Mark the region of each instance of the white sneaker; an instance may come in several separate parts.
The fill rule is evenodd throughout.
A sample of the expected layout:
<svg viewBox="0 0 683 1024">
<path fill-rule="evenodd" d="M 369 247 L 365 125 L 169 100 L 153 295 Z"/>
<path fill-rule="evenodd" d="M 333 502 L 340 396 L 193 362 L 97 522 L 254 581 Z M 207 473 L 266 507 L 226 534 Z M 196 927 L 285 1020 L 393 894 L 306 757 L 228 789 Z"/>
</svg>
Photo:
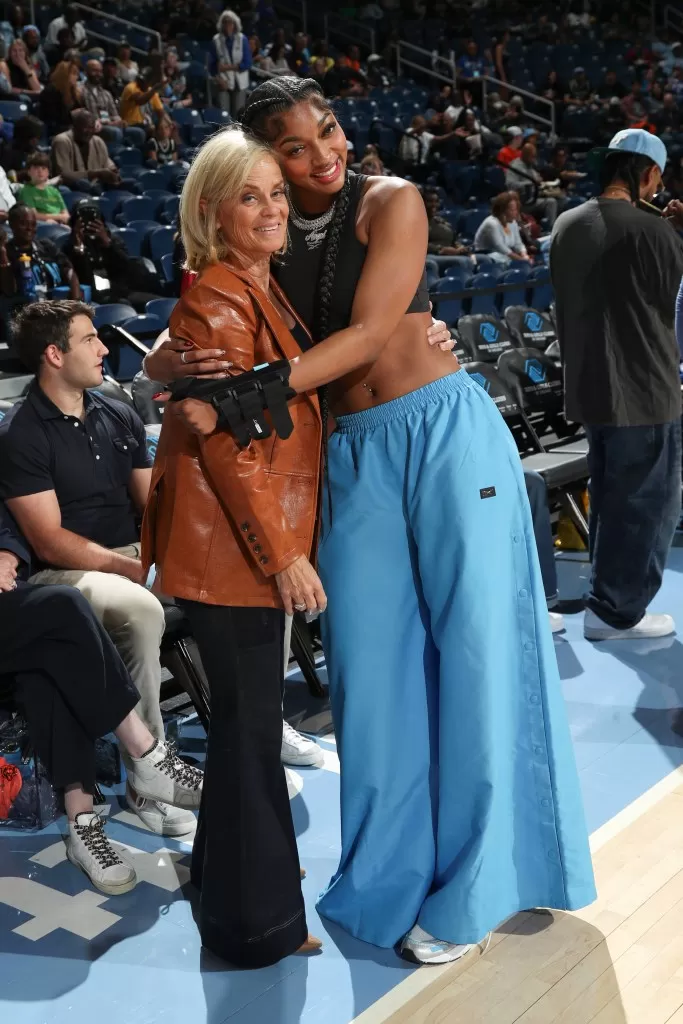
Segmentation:
<svg viewBox="0 0 683 1024">
<path fill-rule="evenodd" d="M 283 719 L 283 731 L 281 757 L 283 764 L 298 767 L 302 766 L 321 767 L 324 762 L 324 753 L 320 746 L 314 741 L 306 737 L 293 728 L 287 721 Z"/>
<path fill-rule="evenodd" d="M 401 944 L 401 954 L 403 958 L 412 962 L 422 964 L 443 964 L 456 961 L 464 956 L 473 948 L 473 944 L 462 945 L 450 943 L 436 939 L 416 924 L 404 938 Z"/>
<path fill-rule="evenodd" d="M 616 629 L 605 622 L 589 609 L 585 611 L 584 626 L 584 637 L 591 640 L 642 639 L 668 636 L 675 632 L 675 624 L 673 618 L 667 614 L 659 615 L 646 613 L 638 623 L 629 629 Z"/>
<path fill-rule="evenodd" d="M 553 634 L 564 631 L 565 627 L 564 620 L 562 614 L 551 611 L 548 612 L 551 630 Z"/>
<path fill-rule="evenodd" d="M 103 820 L 96 813 L 79 813 L 73 822 L 69 822 L 69 831 L 67 839 L 67 855 L 69 860 L 86 874 L 95 888 L 108 895 L 119 895 L 130 891 L 136 886 L 137 878 L 134 868 L 124 861 L 112 846 L 105 833 Z"/>
<path fill-rule="evenodd" d="M 124 760 L 130 785 L 137 795 L 151 800 L 170 804 L 175 807 L 198 808 L 200 803 L 203 780 L 202 771 L 187 764 L 178 757 L 172 744 L 158 741 L 150 752 L 138 759 L 126 754 Z"/>
<path fill-rule="evenodd" d="M 195 830 L 196 823 L 195 815 L 189 810 L 173 807 L 169 804 L 164 802 L 151 800 L 134 794 L 128 782 L 126 788 L 126 800 L 129 807 L 151 831 L 157 834 L 167 836 L 178 836 L 187 834 Z"/>
</svg>

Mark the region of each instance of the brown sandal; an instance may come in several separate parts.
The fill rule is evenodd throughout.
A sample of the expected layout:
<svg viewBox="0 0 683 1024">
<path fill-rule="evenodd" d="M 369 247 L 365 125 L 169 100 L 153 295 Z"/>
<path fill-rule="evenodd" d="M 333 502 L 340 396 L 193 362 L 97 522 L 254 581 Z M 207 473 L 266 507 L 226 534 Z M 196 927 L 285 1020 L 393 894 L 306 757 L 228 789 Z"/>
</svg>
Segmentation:
<svg viewBox="0 0 683 1024">
<path fill-rule="evenodd" d="M 306 941 L 300 946 L 297 952 L 305 954 L 319 951 L 323 945 L 323 941 L 309 934 Z"/>
<path fill-rule="evenodd" d="M 300 879 L 302 880 L 306 878 L 306 869 L 301 867 L 300 872 Z"/>
</svg>

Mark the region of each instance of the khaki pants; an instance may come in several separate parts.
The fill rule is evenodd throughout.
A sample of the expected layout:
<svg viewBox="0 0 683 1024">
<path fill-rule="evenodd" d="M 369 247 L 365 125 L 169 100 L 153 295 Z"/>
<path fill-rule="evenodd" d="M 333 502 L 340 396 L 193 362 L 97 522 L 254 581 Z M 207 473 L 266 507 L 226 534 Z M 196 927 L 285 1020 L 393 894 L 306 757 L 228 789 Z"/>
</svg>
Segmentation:
<svg viewBox="0 0 683 1024">
<path fill-rule="evenodd" d="M 159 655 L 165 624 L 163 607 L 157 598 L 144 587 L 116 574 L 92 571 L 47 569 L 32 576 L 30 582 L 37 583 L 70 585 L 79 590 L 89 602 L 95 614 L 112 639 L 141 697 L 136 709 L 156 739 L 164 740 L 164 728 L 159 704 L 161 675 Z M 135 558 L 140 557 L 140 544 L 115 549 L 118 553 Z"/>
</svg>

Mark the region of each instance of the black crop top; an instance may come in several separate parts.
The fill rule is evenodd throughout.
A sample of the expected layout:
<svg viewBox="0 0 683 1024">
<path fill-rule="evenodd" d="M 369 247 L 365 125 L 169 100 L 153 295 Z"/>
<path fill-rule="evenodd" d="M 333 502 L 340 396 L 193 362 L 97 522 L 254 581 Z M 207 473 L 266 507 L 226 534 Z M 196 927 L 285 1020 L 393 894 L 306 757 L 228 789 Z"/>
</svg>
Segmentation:
<svg viewBox="0 0 683 1024">
<path fill-rule="evenodd" d="M 273 263 L 272 272 L 292 305 L 309 329 L 314 321 L 314 310 L 327 229 L 306 232 L 298 228 L 289 220 L 290 248 L 282 263 Z M 330 334 L 350 325 L 354 295 L 363 269 L 367 248 L 357 239 L 355 230 L 358 209 L 367 177 L 349 172 L 351 192 L 344 223 L 341 232 L 330 312 Z M 430 308 L 426 274 L 423 274 L 418 290 L 406 312 L 428 312 Z"/>
</svg>

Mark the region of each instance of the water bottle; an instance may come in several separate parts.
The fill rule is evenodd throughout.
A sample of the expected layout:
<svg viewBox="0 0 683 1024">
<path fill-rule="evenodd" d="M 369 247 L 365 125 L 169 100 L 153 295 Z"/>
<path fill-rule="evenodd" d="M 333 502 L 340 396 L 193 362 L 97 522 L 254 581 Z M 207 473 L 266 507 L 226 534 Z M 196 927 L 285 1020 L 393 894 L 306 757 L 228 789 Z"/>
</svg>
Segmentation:
<svg viewBox="0 0 683 1024">
<path fill-rule="evenodd" d="M 19 258 L 20 266 L 19 283 L 19 289 L 21 293 L 27 300 L 32 301 L 36 299 L 36 285 L 33 273 L 31 254 L 26 253 L 22 253 Z"/>
</svg>

